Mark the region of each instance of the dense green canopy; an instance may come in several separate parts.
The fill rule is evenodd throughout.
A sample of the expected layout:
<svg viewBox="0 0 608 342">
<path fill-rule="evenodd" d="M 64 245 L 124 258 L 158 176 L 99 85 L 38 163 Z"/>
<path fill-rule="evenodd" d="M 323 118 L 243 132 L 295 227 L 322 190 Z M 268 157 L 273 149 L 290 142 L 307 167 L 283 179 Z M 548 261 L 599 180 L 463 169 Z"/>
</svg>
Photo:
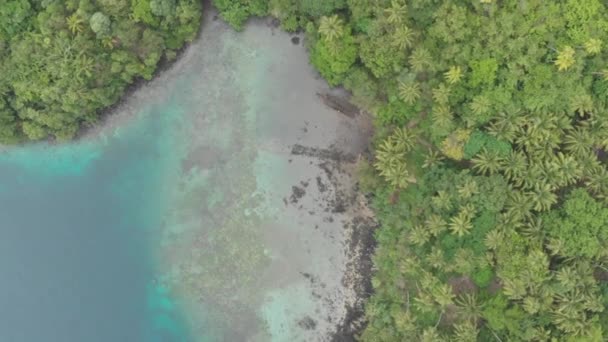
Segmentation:
<svg viewBox="0 0 608 342">
<path fill-rule="evenodd" d="M 598 0 L 215 0 L 223 18 L 239 29 L 248 16 L 269 14 L 279 19 L 284 30 L 305 30 L 312 63 L 331 85 L 342 85 L 352 92 L 354 101 L 374 115 L 377 127 L 374 159 L 361 165 L 361 189 L 374 194 L 373 206 L 383 227 L 378 230 L 373 295 L 366 307 L 368 325 L 360 339 L 367 341 L 602 341 L 608 338 L 608 173 L 606 164 L 608 144 L 608 47 L 608 5 Z M 195 34 L 200 12 L 195 0 L 159 0 L 39 1 L 11 0 L 0 8 L 0 138 L 5 142 L 54 136 L 63 139 L 73 136 L 80 123 L 94 121 L 96 110 L 114 103 L 129 83 L 138 77 L 150 78 L 160 58 L 173 58 L 176 49 Z"/>
<path fill-rule="evenodd" d="M 126 87 L 138 78 L 150 79 L 160 60 L 174 58 L 177 50 L 196 36 L 201 16 L 199 0 L 5 0 L 0 7 L 0 127 L 0 143 L 13 143 L 28 139 L 56 138 L 62 140 L 72 138 L 83 123 L 90 123 L 96 120 L 99 110 L 116 102 Z"/>
<path fill-rule="evenodd" d="M 361 338 L 365 341 L 599 341 L 608 339 L 608 181 L 607 162 L 608 134 L 608 8 L 601 0 L 346 0 L 342 1 L 268 0 L 268 10 L 287 30 L 306 29 L 312 63 L 331 85 L 345 85 L 359 105 L 374 114 L 377 123 L 376 156 L 362 168 L 361 187 L 375 195 L 373 204 L 382 226 L 377 233 L 378 247 L 374 258 L 376 272 L 373 282 L 375 292 L 367 305 L 368 325 Z M 217 0 L 223 3 L 247 7 L 247 1 Z"/>
</svg>

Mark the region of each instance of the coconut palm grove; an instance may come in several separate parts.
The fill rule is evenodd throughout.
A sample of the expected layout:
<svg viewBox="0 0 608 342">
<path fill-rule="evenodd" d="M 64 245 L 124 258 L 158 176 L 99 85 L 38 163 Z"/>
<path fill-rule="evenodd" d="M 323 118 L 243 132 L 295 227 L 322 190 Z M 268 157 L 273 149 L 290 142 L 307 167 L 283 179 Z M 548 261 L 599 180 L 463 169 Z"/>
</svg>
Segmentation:
<svg viewBox="0 0 608 342">
<path fill-rule="evenodd" d="M 222 18 L 239 31 L 250 16 L 275 16 L 284 31 L 304 31 L 311 63 L 329 85 L 349 90 L 352 102 L 372 115 L 375 126 L 372 153 L 358 162 L 359 189 L 367 195 L 380 226 L 375 233 L 373 292 L 365 305 L 366 326 L 355 339 L 366 341 L 606 341 L 608 332 L 608 3 L 594 0 L 214 0 Z M 68 140 L 84 125 L 94 122 L 102 110 L 116 102 L 130 83 L 151 78 L 160 61 L 174 59 L 179 49 L 198 33 L 201 4 L 193 0 L 10 0 L 0 8 L 0 140 L 6 144 L 41 139 Z"/>
</svg>

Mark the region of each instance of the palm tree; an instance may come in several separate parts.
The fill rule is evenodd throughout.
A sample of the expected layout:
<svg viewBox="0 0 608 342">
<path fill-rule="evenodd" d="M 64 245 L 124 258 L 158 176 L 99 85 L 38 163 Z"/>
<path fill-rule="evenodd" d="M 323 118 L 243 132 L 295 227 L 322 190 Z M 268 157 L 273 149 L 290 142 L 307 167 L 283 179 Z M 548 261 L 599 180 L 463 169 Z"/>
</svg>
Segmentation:
<svg viewBox="0 0 608 342">
<path fill-rule="evenodd" d="M 460 237 L 466 235 L 472 229 L 472 225 L 469 217 L 465 213 L 461 211 L 455 216 L 450 219 L 450 222 L 448 227 L 450 231 Z"/>
<path fill-rule="evenodd" d="M 549 173 L 549 169 L 545 167 L 541 167 L 542 164 L 539 164 L 537 161 L 533 160 L 529 162 L 528 167 L 521 178 L 517 179 L 514 183 L 519 186 L 525 189 L 533 189 L 538 179 L 543 179 L 543 177 Z"/>
<path fill-rule="evenodd" d="M 550 209 L 552 205 L 557 202 L 557 196 L 553 192 L 550 185 L 544 182 L 542 183 L 537 183 L 533 191 L 529 192 L 530 197 L 532 201 L 534 210 L 539 211 L 545 211 Z"/>
<path fill-rule="evenodd" d="M 395 322 L 396 327 L 401 331 L 410 334 L 415 333 L 416 329 L 416 320 L 414 315 L 408 309 L 404 311 L 399 311 L 393 314 L 393 318 Z"/>
<path fill-rule="evenodd" d="M 552 238 L 550 239 L 549 239 L 546 246 L 548 250 L 549 250 L 551 255 L 556 256 L 562 254 L 565 248 L 565 244 L 563 240 L 561 239 L 556 238 Z"/>
<path fill-rule="evenodd" d="M 601 164 L 596 155 L 595 151 L 588 151 L 582 155 L 575 156 L 579 165 L 579 166 L 582 171 L 583 177 L 587 178 L 598 172 L 598 170 L 603 168 L 602 164 Z"/>
<path fill-rule="evenodd" d="M 442 163 L 443 158 L 439 152 L 434 150 L 430 149 L 426 155 L 423 163 L 422 168 L 427 169 L 428 169 L 432 168 L 436 166 L 440 166 Z"/>
<path fill-rule="evenodd" d="M 569 69 L 576 61 L 574 57 L 575 53 L 575 51 L 572 47 L 568 46 L 566 46 L 558 52 L 558 56 L 554 63 L 558 68 L 559 71 L 564 71 Z"/>
<path fill-rule="evenodd" d="M 553 323 L 561 330 L 576 337 L 582 337 L 590 331 L 594 323 L 588 319 L 583 308 L 576 304 L 575 300 L 569 300 L 563 302 L 556 306 L 552 313 L 553 315 Z M 581 298 L 576 300 L 582 300 Z"/>
<path fill-rule="evenodd" d="M 491 250 L 495 250 L 499 247 L 501 246 L 504 241 L 504 235 L 502 231 L 498 229 L 496 229 L 489 231 L 486 235 L 484 241 L 485 246 L 489 249 Z"/>
<path fill-rule="evenodd" d="M 113 37 L 109 36 L 102 38 L 102 45 L 110 50 L 114 48 L 115 40 Z"/>
<path fill-rule="evenodd" d="M 455 296 L 452 291 L 451 285 L 446 284 L 441 284 L 431 289 L 431 292 L 434 299 L 439 305 L 443 310 L 447 306 L 453 304 L 453 300 Z"/>
<path fill-rule="evenodd" d="M 376 152 L 376 160 L 375 167 L 388 183 L 397 188 L 405 188 L 410 183 L 416 183 L 415 177 L 409 173 L 406 163 L 405 157 L 407 152 L 414 146 L 416 138 L 414 133 L 404 128 L 398 128 L 379 146 Z"/>
<path fill-rule="evenodd" d="M 384 10 L 386 17 L 388 22 L 392 24 L 398 24 L 402 22 L 406 19 L 407 13 L 407 8 L 406 4 L 401 1 L 393 0 L 390 7 Z"/>
<path fill-rule="evenodd" d="M 439 236 L 447 227 L 447 223 L 440 215 L 436 214 L 432 214 L 426 219 L 425 224 L 426 229 L 430 232 L 431 235 L 435 236 Z"/>
<path fill-rule="evenodd" d="M 399 183 L 400 177 L 399 173 L 401 173 L 404 165 L 405 165 L 404 157 L 404 153 L 402 149 L 395 145 L 391 139 L 387 139 L 376 149 L 376 162 L 374 165 L 380 173 L 389 183 L 394 184 Z"/>
<path fill-rule="evenodd" d="M 417 246 L 422 246 L 428 242 L 430 237 L 430 232 L 423 227 L 419 225 L 416 225 L 410 232 L 409 237 L 409 241 L 413 244 Z"/>
<path fill-rule="evenodd" d="M 608 195 L 608 171 L 602 167 L 594 168 L 587 177 L 587 179 L 585 182 L 586 187 L 597 196 L 605 199 Z"/>
<path fill-rule="evenodd" d="M 588 114 L 592 114 L 594 110 L 594 104 L 593 100 L 591 96 L 587 94 L 580 94 L 573 97 L 570 103 L 570 111 L 577 113 L 581 118 Z"/>
<path fill-rule="evenodd" d="M 440 270 L 444 268 L 445 266 L 445 262 L 444 257 L 443 250 L 439 248 L 433 247 L 430 253 L 425 258 L 429 265 L 434 268 Z"/>
<path fill-rule="evenodd" d="M 67 17 L 66 21 L 69 29 L 72 33 L 73 34 L 81 33 L 84 29 L 84 20 L 76 13 L 75 13 L 68 17 Z"/>
<path fill-rule="evenodd" d="M 600 53 L 602 49 L 602 41 L 598 39 L 592 38 L 588 40 L 584 43 L 584 45 L 585 51 L 590 55 L 595 55 Z"/>
<path fill-rule="evenodd" d="M 526 155 L 519 151 L 511 150 L 509 155 L 502 159 L 501 169 L 505 175 L 509 180 L 514 181 L 518 179 L 521 179 L 524 173 L 527 168 L 527 160 Z"/>
<path fill-rule="evenodd" d="M 428 68 L 432 67 L 432 58 L 430 52 L 426 49 L 422 47 L 417 47 L 412 53 L 409 58 L 410 65 L 415 72 L 421 72 Z"/>
<path fill-rule="evenodd" d="M 440 105 L 438 106 L 434 106 L 433 110 L 432 115 L 433 124 L 435 125 L 434 129 L 437 131 L 446 131 L 450 129 L 453 125 L 453 114 L 447 105 Z"/>
<path fill-rule="evenodd" d="M 472 250 L 467 248 L 459 248 L 452 259 L 452 263 L 449 271 L 462 274 L 471 274 L 473 271 L 476 265 L 475 265 L 477 261 L 474 254 Z"/>
<path fill-rule="evenodd" d="M 561 286 L 568 290 L 575 289 L 579 282 L 579 277 L 578 273 L 575 268 L 576 267 L 570 266 L 564 266 L 557 271 L 555 275 L 555 279 L 559 282 Z"/>
<path fill-rule="evenodd" d="M 572 156 L 563 154 L 562 152 L 558 152 L 551 162 L 554 163 L 557 171 L 557 177 L 556 182 L 561 186 L 566 186 L 574 184 L 582 174 L 582 170 L 577 162 Z"/>
<path fill-rule="evenodd" d="M 94 62 L 93 59 L 87 56 L 83 53 L 81 53 L 75 61 L 74 66 L 75 73 L 77 77 L 77 78 L 81 78 L 83 76 L 90 77 L 92 76 L 93 66 Z"/>
<path fill-rule="evenodd" d="M 434 327 L 428 327 L 424 329 L 422 333 L 419 337 L 419 341 L 422 342 L 440 342 L 444 341 L 444 340 L 438 332 L 436 328 Z"/>
<path fill-rule="evenodd" d="M 496 119 L 491 123 L 488 129 L 488 133 L 494 136 L 500 140 L 502 140 L 510 142 L 514 142 L 517 135 L 517 131 L 519 127 L 522 123 L 521 117 L 518 112 L 508 113 L 503 113 L 498 114 Z"/>
<path fill-rule="evenodd" d="M 589 131 L 589 135 L 591 136 L 593 141 L 592 145 L 603 149 L 608 151 L 608 136 L 605 131 L 608 131 L 608 122 L 604 118 L 598 117 L 592 117 L 587 120 L 581 122 L 581 126 L 585 127 Z"/>
<path fill-rule="evenodd" d="M 491 175 L 497 172 L 501 167 L 501 163 L 502 159 L 495 150 L 489 151 L 484 148 L 477 156 L 472 159 L 473 164 L 473 168 L 483 174 L 487 173 Z"/>
<path fill-rule="evenodd" d="M 396 29 L 392 36 L 392 40 L 394 45 L 401 49 L 406 49 L 412 45 L 415 36 L 413 31 L 408 27 L 404 25 Z"/>
<path fill-rule="evenodd" d="M 334 42 L 338 39 L 343 36 L 344 32 L 343 21 L 337 15 L 333 15 L 328 17 L 326 16 L 321 17 L 318 32 L 326 41 L 330 42 Z"/>
<path fill-rule="evenodd" d="M 473 342 L 477 341 L 478 330 L 475 324 L 468 322 L 462 322 L 464 323 L 454 324 L 454 333 L 455 331 L 454 340 L 456 342 Z"/>
<path fill-rule="evenodd" d="M 540 170 L 540 181 L 549 184 L 552 190 L 557 188 L 560 181 L 558 165 L 555 161 L 555 156 L 549 155 L 551 156 L 544 156 L 532 161 L 535 165 L 539 166 Z M 530 188 L 534 189 L 537 185 L 538 179 L 534 179 L 532 185 Z"/>
<path fill-rule="evenodd" d="M 491 108 L 491 102 L 486 96 L 480 95 L 474 97 L 472 102 L 470 103 L 470 107 L 472 111 L 475 115 L 480 116 L 485 114 L 489 112 Z"/>
<path fill-rule="evenodd" d="M 459 317 L 471 323 L 475 324 L 482 316 L 483 304 L 479 303 L 477 296 L 475 294 L 468 293 L 458 296 L 455 302 Z"/>
<path fill-rule="evenodd" d="M 401 82 L 399 83 L 398 92 L 399 98 L 408 104 L 412 104 L 416 102 L 420 97 L 421 93 L 419 84 L 416 82 L 411 82 L 407 83 Z"/>
<path fill-rule="evenodd" d="M 467 199 L 478 193 L 478 186 L 474 179 L 470 179 L 466 181 L 465 182 L 465 183 L 460 186 L 457 191 L 462 199 Z"/>
<path fill-rule="evenodd" d="M 522 220 L 527 218 L 531 216 L 531 210 L 533 209 L 534 205 L 529 195 L 525 194 L 518 190 L 511 190 L 507 202 L 507 215 L 516 220 Z"/>
<path fill-rule="evenodd" d="M 603 300 L 602 296 L 594 294 L 587 294 L 585 297 L 584 304 L 583 304 L 585 309 L 589 311 L 596 312 L 600 312 L 604 311 L 604 307 Z"/>
<path fill-rule="evenodd" d="M 475 215 L 477 211 L 475 207 L 472 203 L 468 203 L 460 207 L 459 213 L 460 212 L 463 216 L 468 218 L 470 219 L 474 218 Z"/>
<path fill-rule="evenodd" d="M 399 128 L 395 129 L 389 139 L 391 139 L 397 148 L 403 151 L 403 153 L 410 151 L 414 147 L 416 143 L 417 134 L 412 130 L 410 130 L 404 127 Z"/>
<path fill-rule="evenodd" d="M 522 228 L 522 235 L 535 241 L 542 243 L 545 239 L 545 232 L 542 221 L 541 217 L 532 217 L 534 218 L 529 218 Z"/>
<path fill-rule="evenodd" d="M 583 156 L 592 149 L 593 143 L 593 139 L 589 131 L 580 127 L 578 127 L 569 131 L 564 139 L 565 146 L 565 150 L 577 156 Z"/>
<path fill-rule="evenodd" d="M 503 286 L 503 290 L 504 294 L 512 300 L 518 300 L 523 298 L 527 293 L 524 282 L 519 279 L 502 279 Z"/>
<path fill-rule="evenodd" d="M 441 105 L 445 105 L 448 104 L 450 91 L 449 87 L 447 86 L 443 83 L 440 83 L 438 87 L 433 89 L 432 92 L 432 96 L 434 101 Z"/>
<path fill-rule="evenodd" d="M 445 78 L 446 80 L 449 84 L 453 84 L 457 83 L 462 79 L 463 75 L 462 69 L 458 66 L 452 66 L 448 71 L 444 73 Z"/>
<path fill-rule="evenodd" d="M 432 296 L 429 294 L 425 292 L 419 292 L 415 298 L 414 299 L 415 304 L 418 310 L 428 313 L 433 312 L 436 310 L 436 304 Z"/>
<path fill-rule="evenodd" d="M 416 181 L 413 175 L 410 174 L 406 164 L 403 160 L 395 162 L 388 164 L 384 164 L 380 158 L 376 165 L 380 173 L 390 185 L 396 189 L 402 189 L 407 187 L 411 183 L 415 183 Z"/>
<path fill-rule="evenodd" d="M 433 204 L 437 209 L 446 211 L 450 210 L 452 206 L 451 197 L 448 192 L 444 191 L 445 190 L 440 190 L 431 200 Z"/>
<path fill-rule="evenodd" d="M 528 313 L 532 315 L 536 314 L 540 311 L 542 306 L 541 303 L 539 299 L 531 296 L 528 296 L 524 298 L 522 305 L 524 310 Z"/>
</svg>

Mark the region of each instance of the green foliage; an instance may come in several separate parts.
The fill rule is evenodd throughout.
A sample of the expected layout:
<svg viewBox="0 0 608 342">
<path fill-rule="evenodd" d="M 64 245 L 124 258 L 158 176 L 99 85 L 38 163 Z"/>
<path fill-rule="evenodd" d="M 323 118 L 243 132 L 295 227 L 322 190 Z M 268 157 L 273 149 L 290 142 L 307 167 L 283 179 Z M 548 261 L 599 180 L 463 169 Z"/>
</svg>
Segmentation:
<svg viewBox="0 0 608 342">
<path fill-rule="evenodd" d="M 319 39 L 316 43 L 311 52 L 311 62 L 328 82 L 331 85 L 337 85 L 343 81 L 348 71 L 354 63 L 357 57 L 357 47 L 353 36 L 349 34 L 344 34 L 339 38 L 332 38 L 336 40 Z"/>
<path fill-rule="evenodd" d="M 498 70 L 498 64 L 495 58 L 487 58 L 482 60 L 472 61 L 468 64 L 472 70 L 469 82 L 472 87 L 483 86 L 492 86 L 496 78 L 496 74 Z"/>
<path fill-rule="evenodd" d="M 369 323 L 362 336 L 362 341 L 476 340 L 529 341 L 533 340 L 602 341 L 608 318 L 603 312 L 608 296 L 598 290 L 608 257 L 601 247 L 606 244 L 606 206 L 608 202 L 608 173 L 605 162 L 608 100 L 607 53 L 603 42 L 608 26 L 607 5 L 597 0 L 571 0 L 556 2 L 506 0 L 466 2 L 412 0 L 380 2 L 349 0 L 346 11 L 340 11 L 340 27 L 351 27 L 359 48 L 354 63 L 337 78 L 329 78 L 333 85 L 341 80 L 353 92 L 357 101 L 374 114 L 379 132 L 393 131 L 394 127 L 416 127 L 418 145 L 405 152 L 396 148 L 390 136 L 376 146 L 376 169 L 385 182 L 376 183 L 374 206 L 382 227 L 377 233 L 375 288 L 367 315 Z M 460 294 L 451 299 L 459 310 L 445 312 L 447 283 Z M 438 319 L 447 313 L 449 321 Z M 416 182 L 407 181 L 414 175 Z"/>
<path fill-rule="evenodd" d="M 511 145 L 507 142 L 498 140 L 493 136 L 478 130 L 473 132 L 464 147 L 464 159 L 470 159 L 479 153 L 483 149 L 494 152 L 501 157 L 506 157 L 511 150 Z"/>
<path fill-rule="evenodd" d="M 379 89 L 378 85 L 366 70 L 360 67 L 352 67 L 343 82 L 345 88 L 352 92 L 353 96 L 352 99 L 356 104 L 365 109 L 370 111 L 374 109 L 379 102 L 378 97 Z"/>
<path fill-rule="evenodd" d="M 150 0 L 150 9 L 153 14 L 157 16 L 169 16 L 175 13 L 176 4 L 176 0 Z"/>
<path fill-rule="evenodd" d="M 345 8 L 346 4 L 346 0 L 326 0 L 322 1 L 318 0 L 303 0 L 299 1 L 299 8 L 302 13 L 308 16 L 315 17 L 319 17 L 328 15 L 333 13 L 337 10 Z"/>
<path fill-rule="evenodd" d="M 606 274 L 608 257 L 605 247 L 608 237 L 608 172 L 606 165 L 608 118 L 608 52 L 603 43 L 608 33 L 608 5 L 598 0 L 528 1 L 329 0 L 213 0 L 225 20 L 238 29 L 249 16 L 271 14 L 289 31 L 305 27 L 311 62 L 331 86 L 343 85 L 352 92 L 354 101 L 374 115 L 379 137 L 373 162 L 358 165 L 362 191 L 373 193 L 373 207 L 382 226 L 376 233 L 374 292 L 366 307 L 368 324 L 360 339 L 364 341 L 602 341 L 608 327 Z M 74 135 L 81 123 L 95 121 L 94 111 L 114 103 L 127 84 L 139 77 L 150 78 L 163 53 L 168 56 L 197 33 L 199 3 L 193 0 L 115 0 L 52 2 L 40 7 L 24 0 L 10 0 L 0 8 L 0 101 L 0 143 L 53 136 L 65 140 Z"/>
<path fill-rule="evenodd" d="M 483 268 L 478 270 L 472 275 L 472 279 L 477 286 L 481 288 L 484 288 L 488 286 L 494 278 L 494 273 L 491 267 L 485 267 Z"/>
<path fill-rule="evenodd" d="M 414 133 L 403 128 L 398 128 L 390 136 L 381 143 L 377 151 L 375 166 L 379 173 L 389 184 L 395 188 L 405 188 L 410 183 L 414 183 L 417 181 L 408 168 L 406 162 L 407 153 L 412 149 L 416 138 Z"/>
<path fill-rule="evenodd" d="M 0 6 L 0 69 L 3 76 L 0 80 L 0 143 L 15 143 L 26 140 L 50 139 L 67 140 L 75 135 L 82 124 L 95 122 L 99 111 L 117 101 L 126 86 L 137 78 L 150 79 L 164 53 L 170 53 L 195 37 L 200 22 L 200 4 L 194 0 L 132 0 L 102 0 L 94 2 L 86 0 L 58 1 L 32 5 L 27 1 L 20 0 Z"/>
<path fill-rule="evenodd" d="M 547 230 L 547 234 L 554 239 L 561 239 L 563 244 L 559 251 L 559 254 L 567 257 L 575 257 L 598 258 L 606 255 L 605 247 L 608 240 L 608 209 L 594 199 L 584 189 L 576 189 L 567 196 L 562 208 L 553 211 L 543 216 L 544 223 Z"/>
<path fill-rule="evenodd" d="M 91 16 L 90 20 L 91 30 L 96 33 L 98 38 L 106 37 L 110 32 L 110 27 L 111 23 L 109 18 L 104 14 L 100 12 L 96 12 Z"/>
<path fill-rule="evenodd" d="M 268 0 L 213 0 L 213 3 L 219 11 L 222 18 L 234 28 L 241 31 L 245 22 L 250 16 L 262 16 L 268 14 Z"/>
<path fill-rule="evenodd" d="M 32 23 L 31 17 L 36 14 L 29 1 L 23 0 L 8 0 L 3 2 L 0 8 L 0 38 L 5 39 L 16 35 L 17 33 L 28 30 Z"/>
</svg>

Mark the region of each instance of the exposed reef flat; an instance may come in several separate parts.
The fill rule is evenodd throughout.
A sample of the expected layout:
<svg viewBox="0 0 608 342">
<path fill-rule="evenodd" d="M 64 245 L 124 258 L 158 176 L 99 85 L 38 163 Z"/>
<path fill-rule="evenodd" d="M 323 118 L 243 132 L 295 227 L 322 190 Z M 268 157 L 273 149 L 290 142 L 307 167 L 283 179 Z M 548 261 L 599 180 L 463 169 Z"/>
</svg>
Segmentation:
<svg viewBox="0 0 608 342">
<path fill-rule="evenodd" d="M 200 37 L 184 51 L 179 60 L 153 80 L 141 86 L 117 108 L 115 114 L 105 117 L 105 127 L 89 130 L 87 137 L 108 137 L 129 127 L 125 123 L 136 119 L 144 107 L 149 115 L 158 117 L 158 130 L 171 130 L 175 145 L 164 150 L 180 162 L 171 167 L 163 181 L 158 200 L 162 208 L 163 222 L 155 247 L 158 267 L 156 281 L 170 292 L 189 318 L 190 333 L 201 341 L 350 341 L 362 324 L 362 298 L 369 293 L 370 254 L 375 223 L 364 199 L 357 192 L 353 175 L 355 162 L 366 151 L 372 128 L 368 117 L 349 106 L 343 92 L 329 89 L 308 63 L 308 56 L 300 36 L 281 32 L 268 19 L 252 20 L 243 32 L 235 32 L 207 10 Z"/>
</svg>

